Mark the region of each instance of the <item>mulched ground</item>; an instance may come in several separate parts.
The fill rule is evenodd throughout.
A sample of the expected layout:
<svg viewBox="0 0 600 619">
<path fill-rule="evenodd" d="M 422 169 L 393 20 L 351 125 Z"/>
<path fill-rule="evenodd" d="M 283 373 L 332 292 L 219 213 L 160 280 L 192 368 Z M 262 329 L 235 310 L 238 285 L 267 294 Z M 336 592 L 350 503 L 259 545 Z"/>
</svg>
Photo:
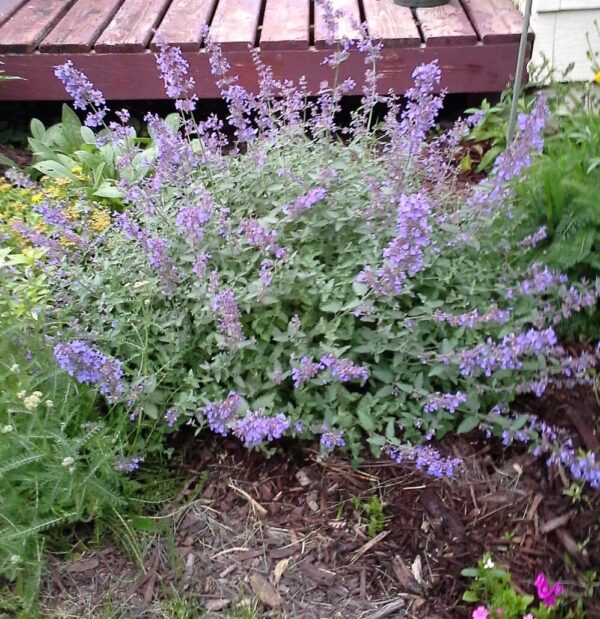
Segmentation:
<svg viewBox="0 0 600 619">
<path fill-rule="evenodd" d="M 577 594 L 582 592 L 582 573 L 600 569 L 599 493 L 589 493 L 576 503 L 563 492 L 570 484 L 562 471 L 551 470 L 525 453 L 506 453 L 476 437 L 455 437 L 444 441 L 442 448 L 465 459 L 465 467 L 458 479 L 437 481 L 386 460 L 366 460 L 356 469 L 343 459 L 320 461 L 310 446 L 284 445 L 270 458 L 246 451 L 227 439 L 203 445 L 187 463 L 184 490 L 159 513 L 172 531 L 169 543 L 156 535 L 144 550 L 143 570 L 112 546 L 82 553 L 77 561 L 52 561 L 45 590 L 48 616 L 104 616 L 100 610 L 109 598 L 122 617 L 178 617 L 166 601 L 185 597 L 198 616 L 231 617 L 246 605 L 253 605 L 257 617 L 376 619 L 395 617 L 438 619 L 469 617 L 472 609 L 460 601 L 467 582 L 459 571 L 475 564 L 486 550 L 492 553 L 497 563 L 511 569 L 515 585 L 530 593 L 535 575 L 542 570 Z M 599 409 L 594 394 L 578 391 L 558 394 L 540 402 L 546 417 L 567 422 L 582 433 L 581 443 L 597 443 Z M 367 536 L 367 518 L 356 509 L 355 496 L 368 502 L 374 494 L 382 500 L 387 521 L 376 538 Z M 588 617 L 600 617 L 600 600 L 587 599 Z M 524 401 L 524 409 L 534 404 Z"/>
</svg>

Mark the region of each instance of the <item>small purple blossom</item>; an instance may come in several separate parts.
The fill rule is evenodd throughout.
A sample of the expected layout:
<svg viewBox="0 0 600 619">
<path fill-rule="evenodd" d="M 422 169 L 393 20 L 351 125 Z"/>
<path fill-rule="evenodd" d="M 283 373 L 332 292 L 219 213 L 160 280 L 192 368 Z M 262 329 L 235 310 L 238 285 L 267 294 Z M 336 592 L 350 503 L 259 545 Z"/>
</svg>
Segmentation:
<svg viewBox="0 0 600 619">
<path fill-rule="evenodd" d="M 290 426 L 290 422 L 283 412 L 272 417 L 266 416 L 260 411 L 248 411 L 245 416 L 237 421 L 233 427 L 233 433 L 244 442 L 245 447 L 252 447 L 257 446 L 265 441 L 269 442 L 281 438 Z"/>
<path fill-rule="evenodd" d="M 482 374 L 488 377 L 495 371 L 500 369 L 509 370 L 520 369 L 523 357 L 530 356 L 536 356 L 543 353 L 552 353 L 557 343 L 557 338 L 553 329 L 549 328 L 544 330 L 530 329 L 519 334 L 510 334 L 504 337 L 500 343 L 495 343 L 489 337 L 485 342 L 472 348 L 461 351 L 458 356 L 460 371 L 463 376 L 477 376 Z"/>
<path fill-rule="evenodd" d="M 224 337 L 226 346 L 232 349 L 236 349 L 240 343 L 244 340 L 244 336 L 241 321 L 241 313 L 237 304 L 234 291 L 231 289 L 223 289 L 213 297 L 212 307 L 218 317 L 218 331 Z"/>
<path fill-rule="evenodd" d="M 175 223 L 180 233 L 194 243 L 199 242 L 203 235 L 203 227 L 210 219 L 212 215 L 212 209 L 201 206 L 187 206 L 180 209 L 176 216 Z"/>
<path fill-rule="evenodd" d="M 457 458 L 446 458 L 437 450 L 427 445 L 406 445 L 398 447 L 389 447 L 384 450 L 389 457 L 398 464 L 410 464 L 414 466 L 419 470 L 423 470 L 429 475 L 437 478 L 454 476 L 456 469 L 462 465 L 462 461 Z"/>
<path fill-rule="evenodd" d="M 396 236 L 383 251 L 384 265 L 375 271 L 372 267 L 366 267 L 357 277 L 357 282 L 366 284 L 381 294 L 387 296 L 401 293 L 408 278 L 412 277 L 422 270 L 425 264 L 425 248 L 431 244 L 430 236 L 432 229 L 429 221 L 433 208 L 428 198 L 422 194 L 413 194 L 409 195 L 401 194 L 396 212 Z"/>
<path fill-rule="evenodd" d="M 542 241 L 546 239 L 548 234 L 547 227 L 544 225 L 539 228 L 533 233 L 523 238 L 520 243 L 520 247 L 532 248 L 538 245 Z"/>
<path fill-rule="evenodd" d="M 101 394 L 111 402 L 115 401 L 124 392 L 122 363 L 102 353 L 82 340 L 74 340 L 67 344 L 56 344 L 54 348 L 54 356 L 60 368 L 76 379 L 79 383 L 97 385 Z"/>
<path fill-rule="evenodd" d="M 191 271 L 199 278 L 204 278 L 209 260 L 213 257 L 209 252 L 202 252 L 197 256 Z"/>
<path fill-rule="evenodd" d="M 316 376 L 324 367 L 321 362 L 315 362 L 311 357 L 303 356 L 298 367 L 292 369 L 291 373 L 293 382 L 294 388 L 298 389 L 304 384 Z"/>
<path fill-rule="evenodd" d="M 428 398 L 426 403 L 423 408 L 424 411 L 429 413 L 441 410 L 445 410 L 452 414 L 454 414 L 460 405 L 467 401 L 467 396 L 462 392 L 458 391 L 455 393 L 444 393 L 446 394 L 437 393 L 431 394 Z"/>
<path fill-rule="evenodd" d="M 106 107 L 106 102 L 103 95 L 99 90 L 95 89 L 92 83 L 83 72 L 75 69 L 71 60 L 69 60 L 62 65 L 56 66 L 54 70 L 55 75 L 63 84 L 68 94 L 73 98 L 75 109 L 85 110 L 91 107 L 90 111 L 85 122 L 86 126 L 95 127 L 101 125 L 108 110 Z"/>
<path fill-rule="evenodd" d="M 241 221 L 240 232 L 245 238 L 247 242 L 251 245 L 270 252 L 278 259 L 286 259 L 287 253 L 285 250 L 277 245 L 277 233 L 266 229 L 261 223 L 256 220 L 250 219 L 245 219 Z"/>
<path fill-rule="evenodd" d="M 339 430 L 330 430 L 325 424 L 322 428 L 323 432 L 320 438 L 320 446 L 323 452 L 328 452 L 332 451 L 337 447 L 343 447 L 347 444 L 343 436 L 343 431 Z"/>
<path fill-rule="evenodd" d="M 162 35 L 156 34 L 155 40 L 160 50 L 158 54 L 155 54 L 157 66 L 164 84 L 167 96 L 176 100 L 175 106 L 179 111 L 193 112 L 197 101 L 197 97 L 193 92 L 195 85 L 195 80 L 189 76 L 189 63 L 184 59 L 180 48 L 170 46 L 166 41 Z"/>
<path fill-rule="evenodd" d="M 115 463 L 115 469 L 120 472 L 131 473 L 139 469 L 141 464 L 144 460 L 144 456 L 134 456 L 130 458 L 118 457 Z"/>
<path fill-rule="evenodd" d="M 205 407 L 203 412 L 211 430 L 216 433 L 225 436 L 229 433 L 229 426 L 239 409 L 242 403 L 242 397 L 234 391 L 230 391 L 226 399 L 218 403 L 208 403 Z"/>
<path fill-rule="evenodd" d="M 176 408 L 170 408 L 165 412 L 164 418 L 169 428 L 172 428 L 175 424 L 180 415 L 180 411 Z"/>
<path fill-rule="evenodd" d="M 367 368 L 355 364 L 348 359 L 338 358 L 333 355 L 326 355 L 321 358 L 319 362 L 322 367 L 328 369 L 333 377 L 342 382 L 348 382 L 354 380 L 360 380 L 363 385 L 368 380 L 369 376 Z"/>
<path fill-rule="evenodd" d="M 294 217 L 296 217 L 303 212 L 310 209 L 317 203 L 325 199 L 326 195 L 325 189 L 321 188 L 316 188 L 310 190 L 304 195 L 297 198 L 292 202 L 283 206 L 282 210 L 287 215 Z"/>
</svg>

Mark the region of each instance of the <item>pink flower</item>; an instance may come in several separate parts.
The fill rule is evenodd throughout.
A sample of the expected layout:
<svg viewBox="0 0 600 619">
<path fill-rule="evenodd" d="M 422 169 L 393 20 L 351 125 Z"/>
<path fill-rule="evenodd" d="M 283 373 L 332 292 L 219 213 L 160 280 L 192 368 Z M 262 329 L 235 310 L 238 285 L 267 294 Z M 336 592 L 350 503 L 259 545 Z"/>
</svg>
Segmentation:
<svg viewBox="0 0 600 619">
<path fill-rule="evenodd" d="M 472 615 L 472 619 L 487 619 L 488 617 L 488 611 L 485 606 L 480 606 L 474 610 Z"/>
<path fill-rule="evenodd" d="M 530 613 L 529 613 L 522 618 L 524 619 L 534 619 L 533 615 Z"/>
<path fill-rule="evenodd" d="M 504 610 L 503 608 L 499 608 L 495 610 L 498 617 L 502 617 L 503 616 L 505 611 Z"/>
<path fill-rule="evenodd" d="M 563 593 L 564 589 L 560 583 L 556 583 L 550 586 L 544 573 L 543 572 L 538 574 L 535 580 L 535 584 L 537 591 L 537 595 L 544 605 L 550 608 L 555 605 L 558 597 Z"/>
</svg>

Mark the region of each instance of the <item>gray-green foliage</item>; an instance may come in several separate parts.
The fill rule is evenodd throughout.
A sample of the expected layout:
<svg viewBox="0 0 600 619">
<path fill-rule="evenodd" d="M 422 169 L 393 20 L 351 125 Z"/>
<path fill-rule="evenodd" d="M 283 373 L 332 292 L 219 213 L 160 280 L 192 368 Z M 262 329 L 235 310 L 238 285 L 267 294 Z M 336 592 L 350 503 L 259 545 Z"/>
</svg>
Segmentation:
<svg viewBox="0 0 600 619">
<path fill-rule="evenodd" d="M 311 141 L 298 132 L 262 142 L 244 155 L 227 157 L 194 169 L 184 180 L 163 182 L 145 207 L 133 208 L 129 215 L 146 239 L 141 245 L 116 228 L 89 261 L 68 267 L 68 276 L 56 281 L 59 306 L 54 317 L 64 324 L 77 320 L 77 332 L 89 335 L 95 346 L 124 361 L 143 418 L 155 420 L 152 437 L 167 429 L 162 416 L 172 407 L 201 425 L 206 403 L 223 400 L 232 389 L 242 395 L 249 409 L 283 413 L 309 431 L 325 425 L 342 429 L 355 455 L 365 434 L 375 449 L 398 440 L 419 441 L 425 434 L 441 436 L 453 429 L 468 431 L 487 421 L 505 429 L 511 422 L 501 417 L 487 415 L 489 405 L 513 398 L 515 382 L 525 381 L 541 368 L 551 372 L 552 360 L 531 359 L 517 376 L 507 370 L 480 379 L 461 376 L 456 363 L 445 363 L 439 356 L 451 357 L 491 336 L 498 338 L 528 328 L 540 317 L 535 298 L 519 294 L 508 300 L 508 289 L 517 289 L 522 273 L 508 251 L 497 251 L 506 244 L 507 229 L 497 230 L 467 208 L 442 184 L 435 196 L 434 248 L 426 257 L 424 269 L 408 280 L 402 295 L 381 298 L 356 278 L 363 267 L 380 264 L 382 252 L 395 236 L 394 193 L 417 194 L 423 180 L 411 174 L 388 182 L 393 154 L 381 152 L 379 142 L 368 135 L 347 146 L 326 140 Z M 368 367 L 368 385 L 316 379 L 295 390 L 292 385 L 292 371 L 304 356 L 317 359 L 329 353 Z M 219 287 L 234 290 L 245 340 L 232 350 L 220 330 L 210 272 L 219 272 Z M 237 229 L 246 218 L 257 221 L 276 236 L 288 255 L 284 261 L 274 261 L 271 284 L 263 288 L 260 276 L 261 263 L 272 255 L 244 240 Z M 231 230 L 223 235 L 217 214 L 203 227 L 200 245 L 194 245 L 175 222 L 181 208 L 206 202 L 206 195 Z M 454 328 L 433 318 L 437 309 L 456 314 L 511 305 L 510 325 L 487 323 L 474 328 Z M 423 415 L 423 406 L 431 394 L 459 389 L 469 397 L 456 414 Z M 176 268 L 178 282 L 170 284 L 149 264 L 148 238 L 165 241 L 169 263 Z M 297 217 L 286 215 L 284 206 L 317 185 L 326 187 L 327 197 Z M 211 254 L 204 273 L 193 272 L 199 252 Z M 161 449 L 160 443 L 148 439 L 147 449 Z M 456 242 L 464 231 L 467 241 Z"/>
</svg>

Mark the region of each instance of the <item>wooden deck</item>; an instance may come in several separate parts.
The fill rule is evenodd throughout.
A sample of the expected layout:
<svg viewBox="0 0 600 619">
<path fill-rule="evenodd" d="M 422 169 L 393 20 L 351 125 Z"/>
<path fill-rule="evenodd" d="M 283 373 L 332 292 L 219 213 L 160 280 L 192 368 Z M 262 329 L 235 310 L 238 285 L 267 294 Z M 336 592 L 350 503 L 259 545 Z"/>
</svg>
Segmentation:
<svg viewBox="0 0 600 619">
<path fill-rule="evenodd" d="M 201 28 L 208 23 L 214 39 L 222 44 L 234 72 L 246 88 L 256 87 L 255 75 L 248 46 L 258 48 L 264 61 L 272 66 L 276 77 L 296 79 L 305 74 L 310 88 L 316 90 L 322 81 L 331 79 L 331 70 L 320 63 L 327 56 L 326 29 L 321 11 L 313 0 L 0 0 L 0 58 L 7 73 L 23 77 L 26 81 L 11 81 L 0 85 L 0 100 L 59 100 L 67 98 L 63 89 L 53 74 L 53 67 L 70 58 L 109 99 L 160 99 L 166 96 L 157 74 L 153 55 L 155 31 L 184 50 L 197 84 L 197 94 L 204 98 L 218 97 L 219 93 L 210 74 L 207 55 L 201 47 Z M 383 42 L 385 47 L 378 69 L 382 76 L 381 91 L 393 88 L 400 93 L 410 85 L 410 75 L 417 64 L 438 58 L 442 68 L 443 84 L 450 92 L 488 92 L 501 90 L 514 75 L 522 19 L 511 0 L 454 0 L 442 7 L 413 10 L 396 6 L 392 0 L 334 0 L 333 5 L 342 9 L 357 22 L 366 22 L 372 37 Z M 354 52 L 343 66 L 341 78 L 354 77 L 359 93 L 365 66 L 362 56 Z M 353 36 L 352 20 L 347 19 L 338 27 L 341 33 Z"/>
</svg>

